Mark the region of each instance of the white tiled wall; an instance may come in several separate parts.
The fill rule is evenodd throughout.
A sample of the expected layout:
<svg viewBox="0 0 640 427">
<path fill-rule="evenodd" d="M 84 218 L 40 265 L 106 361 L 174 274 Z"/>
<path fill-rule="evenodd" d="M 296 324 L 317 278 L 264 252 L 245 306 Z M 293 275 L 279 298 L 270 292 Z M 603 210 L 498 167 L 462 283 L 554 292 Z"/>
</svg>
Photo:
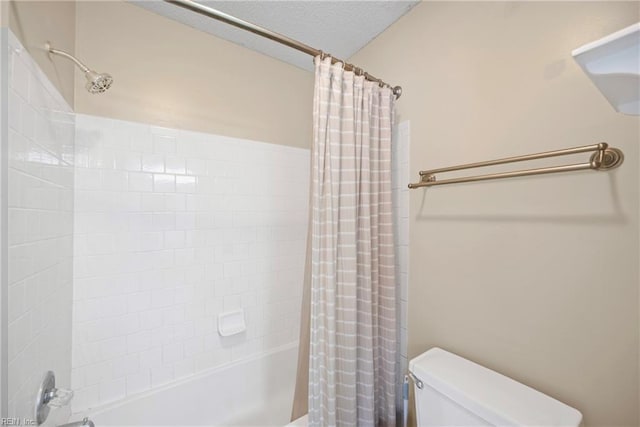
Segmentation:
<svg viewBox="0 0 640 427">
<path fill-rule="evenodd" d="M 75 245 L 73 343 L 73 364 L 74 412 L 129 396 L 216 366 L 297 341 L 305 251 L 309 155 L 308 150 L 80 115 L 76 118 Z M 247 331 L 240 336 L 221 338 L 217 331 L 217 313 L 242 307 L 246 311 Z"/>
<path fill-rule="evenodd" d="M 396 272 L 399 298 L 396 306 L 398 314 L 399 352 L 398 377 L 401 381 L 408 368 L 407 353 L 407 320 L 408 281 L 409 209 L 409 190 L 407 186 L 410 178 L 409 167 L 409 155 L 410 133 L 409 121 L 405 121 L 398 124 L 394 130 L 394 138 L 392 152 L 392 167 L 393 171 L 392 180 L 394 203 L 394 214 L 396 249 Z M 398 404 L 401 403 L 402 393 L 399 387 L 398 392 Z"/>
<path fill-rule="evenodd" d="M 47 369 L 55 371 L 58 386 L 68 388 L 70 384 L 71 366 L 71 352 L 73 193 L 74 115 L 62 97 L 44 75 L 13 34 L 9 33 L 9 72 L 8 111 L 9 116 L 8 179 L 8 365 L 9 417 L 33 418 L 34 397 L 41 379 Z M 69 414 L 67 408 L 51 412 L 47 425 L 65 422 Z"/>
</svg>

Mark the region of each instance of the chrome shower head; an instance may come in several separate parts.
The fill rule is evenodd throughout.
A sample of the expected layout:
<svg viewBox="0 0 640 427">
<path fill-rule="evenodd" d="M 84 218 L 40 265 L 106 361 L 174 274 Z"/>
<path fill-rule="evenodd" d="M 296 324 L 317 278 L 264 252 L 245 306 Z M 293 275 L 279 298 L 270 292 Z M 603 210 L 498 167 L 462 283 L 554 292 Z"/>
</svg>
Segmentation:
<svg viewBox="0 0 640 427">
<path fill-rule="evenodd" d="M 109 89 L 113 82 L 113 79 L 111 75 L 107 73 L 97 73 L 94 71 L 90 70 L 84 74 L 87 80 L 86 87 L 87 91 L 93 94 L 100 93 L 104 92 Z"/>
<path fill-rule="evenodd" d="M 85 87 L 91 94 L 102 93 L 109 89 L 113 82 L 113 77 L 107 73 L 99 73 L 89 68 L 73 56 L 63 51 L 54 48 L 47 42 L 46 46 L 49 53 L 59 55 L 69 59 L 75 63 L 84 73 L 87 80 Z"/>
</svg>

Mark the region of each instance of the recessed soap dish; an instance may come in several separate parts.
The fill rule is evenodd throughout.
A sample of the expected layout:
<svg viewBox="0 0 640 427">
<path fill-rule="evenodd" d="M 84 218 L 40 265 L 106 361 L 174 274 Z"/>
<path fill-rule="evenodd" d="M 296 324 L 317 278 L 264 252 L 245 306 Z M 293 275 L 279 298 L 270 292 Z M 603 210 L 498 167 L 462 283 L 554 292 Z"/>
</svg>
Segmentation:
<svg viewBox="0 0 640 427">
<path fill-rule="evenodd" d="M 218 331 L 221 336 L 225 337 L 238 334 L 246 330 L 246 326 L 243 308 L 238 310 L 231 311 L 220 313 L 218 316 Z"/>
</svg>

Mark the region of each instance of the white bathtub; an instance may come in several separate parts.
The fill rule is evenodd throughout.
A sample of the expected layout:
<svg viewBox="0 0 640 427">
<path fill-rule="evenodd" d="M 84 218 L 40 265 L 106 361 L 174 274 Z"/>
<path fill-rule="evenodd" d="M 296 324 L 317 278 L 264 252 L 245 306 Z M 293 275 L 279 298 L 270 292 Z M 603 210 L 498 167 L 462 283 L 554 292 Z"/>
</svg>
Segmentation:
<svg viewBox="0 0 640 427">
<path fill-rule="evenodd" d="M 107 426 L 189 426 L 196 425 L 219 426 L 284 426 L 289 423 L 294 389 L 297 361 L 297 345 L 286 345 L 266 355 L 226 365 L 176 382 L 169 385 L 114 404 L 72 417 L 76 419 L 87 416 L 94 421 L 96 427 Z"/>
</svg>

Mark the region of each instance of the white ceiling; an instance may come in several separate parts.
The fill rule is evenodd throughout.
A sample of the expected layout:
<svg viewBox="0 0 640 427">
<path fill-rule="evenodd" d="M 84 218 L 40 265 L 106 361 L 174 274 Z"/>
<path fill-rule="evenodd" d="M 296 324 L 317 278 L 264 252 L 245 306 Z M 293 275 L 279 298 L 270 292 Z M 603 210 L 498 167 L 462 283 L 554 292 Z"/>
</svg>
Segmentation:
<svg viewBox="0 0 640 427">
<path fill-rule="evenodd" d="M 199 0 L 198 3 L 208 6 L 302 42 L 314 48 L 322 50 L 337 58 L 346 59 L 355 53 L 413 7 L 419 0 L 353 1 L 237 1 L 223 1 Z M 225 39 L 307 70 L 313 70 L 311 57 L 296 50 L 229 25 L 163 1 L 131 0 L 134 4 L 197 29 Z"/>
</svg>

